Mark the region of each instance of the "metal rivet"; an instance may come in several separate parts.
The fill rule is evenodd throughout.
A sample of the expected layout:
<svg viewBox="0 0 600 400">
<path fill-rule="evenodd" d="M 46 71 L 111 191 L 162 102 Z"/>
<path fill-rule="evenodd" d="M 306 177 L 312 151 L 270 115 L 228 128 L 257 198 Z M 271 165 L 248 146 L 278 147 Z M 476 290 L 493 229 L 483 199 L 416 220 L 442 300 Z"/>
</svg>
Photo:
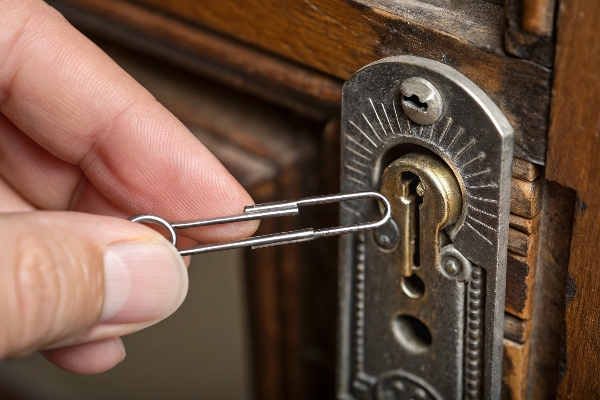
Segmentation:
<svg viewBox="0 0 600 400">
<path fill-rule="evenodd" d="M 387 250 L 391 249 L 395 247 L 399 240 L 400 234 L 398 226 L 394 220 L 390 219 L 388 222 L 373 232 L 374 238 L 378 245 Z"/>
<path fill-rule="evenodd" d="M 460 268 L 460 264 L 459 261 L 452 257 L 448 257 L 444 259 L 443 263 L 444 271 L 450 275 L 455 275 L 459 272 Z"/>
<path fill-rule="evenodd" d="M 443 102 L 439 92 L 429 81 L 419 77 L 412 77 L 403 81 L 400 86 L 400 91 L 402 95 L 401 103 L 405 114 L 409 118 L 414 122 L 421 125 L 431 125 L 440 119 L 443 111 Z"/>
<path fill-rule="evenodd" d="M 421 400 L 425 400 L 427 397 L 427 393 L 421 388 L 416 388 L 414 392 L 414 397 L 417 399 Z"/>
</svg>

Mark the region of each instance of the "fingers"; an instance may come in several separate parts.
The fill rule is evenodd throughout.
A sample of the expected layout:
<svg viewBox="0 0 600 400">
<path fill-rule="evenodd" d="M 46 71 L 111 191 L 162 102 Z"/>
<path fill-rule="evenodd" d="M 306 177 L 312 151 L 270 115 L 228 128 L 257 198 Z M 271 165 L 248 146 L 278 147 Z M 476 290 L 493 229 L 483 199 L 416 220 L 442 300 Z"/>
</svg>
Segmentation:
<svg viewBox="0 0 600 400">
<path fill-rule="evenodd" d="M 70 372 L 89 375 L 104 372 L 112 368 L 122 361 L 126 356 L 124 344 L 120 338 L 114 338 L 52 350 L 41 351 L 41 353 L 48 361 L 57 366 Z"/>
<path fill-rule="evenodd" d="M 84 177 L 80 169 L 53 156 L 21 131 L 4 116 L 0 114 L 0 174 L 13 187 L 32 204 L 42 209 L 67 210 L 72 202 L 71 197 L 79 183 Z"/>
<path fill-rule="evenodd" d="M 0 325 L 0 359 L 20 356 L 38 349 L 50 349 L 121 336 L 158 322 L 172 313 L 183 302 L 187 289 L 187 271 L 182 259 L 171 245 L 156 232 L 141 225 L 114 218 L 75 213 L 47 212 L 0 215 L 0 241 L 2 248 L 0 255 L 0 292 L 0 314 L 2 321 L 11 321 Z"/>
<path fill-rule="evenodd" d="M 34 210 L 34 207 L 25 200 L 19 195 L 0 177 L 0 213 L 32 211 Z"/>
<path fill-rule="evenodd" d="M 116 207 L 130 214 L 153 213 L 173 221 L 229 215 L 241 212 L 244 206 L 253 202 L 249 196 L 222 166 L 191 134 L 186 128 L 100 50 L 75 30 L 57 13 L 44 3 L 36 1 L 4 1 L 0 35 L 0 111 L 21 131 L 54 156 L 80 168 L 93 186 Z M 249 235 L 256 227 L 256 221 L 201 230 L 198 239 L 213 241 Z M 61 192 L 64 198 L 52 197 L 52 202 L 66 204 L 72 198 L 76 199 L 79 178 L 59 169 L 53 171 L 70 191 Z"/>
</svg>

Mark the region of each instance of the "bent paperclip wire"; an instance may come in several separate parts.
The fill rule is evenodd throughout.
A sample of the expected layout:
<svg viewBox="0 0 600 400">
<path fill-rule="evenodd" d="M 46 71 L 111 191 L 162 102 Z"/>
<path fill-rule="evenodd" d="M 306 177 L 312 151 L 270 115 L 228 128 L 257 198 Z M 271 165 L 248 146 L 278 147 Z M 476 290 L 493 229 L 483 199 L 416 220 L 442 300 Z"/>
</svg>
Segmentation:
<svg viewBox="0 0 600 400">
<path fill-rule="evenodd" d="M 184 256 L 245 247 L 257 248 L 312 240 L 318 238 L 375 229 L 383 225 L 391 218 L 391 206 L 386 197 L 376 192 L 356 192 L 352 193 L 328 195 L 315 197 L 270 203 L 252 205 L 245 207 L 244 213 L 238 215 L 193 221 L 171 223 L 160 217 L 148 214 L 141 214 L 128 218 L 132 222 L 157 224 L 167 230 L 173 245 L 177 246 L 176 230 L 188 229 L 198 227 L 275 217 L 292 216 L 299 215 L 299 207 L 371 198 L 376 200 L 381 204 L 382 216 L 379 220 L 352 225 L 318 229 L 310 228 L 286 232 L 251 237 L 246 239 L 214 244 L 204 244 L 190 248 L 179 250 L 180 255 Z"/>
</svg>

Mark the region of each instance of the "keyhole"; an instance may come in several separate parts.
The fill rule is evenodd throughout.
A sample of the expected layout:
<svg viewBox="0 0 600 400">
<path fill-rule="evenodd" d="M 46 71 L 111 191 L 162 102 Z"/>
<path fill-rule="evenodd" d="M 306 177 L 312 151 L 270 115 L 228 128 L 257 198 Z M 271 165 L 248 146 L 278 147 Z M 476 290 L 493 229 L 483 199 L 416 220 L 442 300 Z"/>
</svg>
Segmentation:
<svg viewBox="0 0 600 400">
<path fill-rule="evenodd" d="M 422 352 L 427 350 L 432 344 L 432 336 L 428 327 L 419 319 L 409 315 L 397 315 L 392 322 L 392 329 L 398 341 L 407 348 L 415 352 Z"/>
<path fill-rule="evenodd" d="M 418 96 L 416 95 L 412 95 L 410 96 L 403 96 L 403 101 L 404 105 L 412 109 L 413 109 L 422 113 L 426 113 L 428 108 L 428 107 L 427 103 L 424 103 L 420 101 Z"/>
<path fill-rule="evenodd" d="M 415 268 L 420 267 L 420 239 L 419 241 L 420 223 L 419 212 L 423 199 L 419 194 L 417 189 L 420 183 L 420 179 L 413 173 L 406 171 L 401 173 L 401 182 L 404 189 L 404 192 L 400 200 L 408 204 L 412 202 L 412 206 L 409 212 L 410 226 L 408 234 L 409 236 L 410 246 L 412 249 L 412 263 Z"/>
</svg>

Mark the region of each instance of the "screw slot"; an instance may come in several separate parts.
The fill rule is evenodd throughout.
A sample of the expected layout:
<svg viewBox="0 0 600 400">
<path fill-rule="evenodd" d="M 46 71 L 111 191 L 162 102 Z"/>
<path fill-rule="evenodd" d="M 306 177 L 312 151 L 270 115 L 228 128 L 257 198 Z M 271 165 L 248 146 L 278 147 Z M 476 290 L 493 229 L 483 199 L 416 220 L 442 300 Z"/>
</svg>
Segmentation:
<svg viewBox="0 0 600 400">
<path fill-rule="evenodd" d="M 401 101 L 402 107 L 406 116 L 414 122 L 421 125 L 431 125 L 441 118 L 443 110 L 443 102 L 439 92 L 429 81 L 419 77 L 412 77 L 403 81 L 400 86 L 400 91 L 402 96 Z"/>
<path fill-rule="evenodd" d="M 413 95 L 409 97 L 407 96 L 403 96 L 403 102 L 406 106 L 422 113 L 426 113 L 428 108 L 428 107 L 427 103 L 424 103 L 420 101 L 418 96 L 414 95 Z"/>
</svg>

